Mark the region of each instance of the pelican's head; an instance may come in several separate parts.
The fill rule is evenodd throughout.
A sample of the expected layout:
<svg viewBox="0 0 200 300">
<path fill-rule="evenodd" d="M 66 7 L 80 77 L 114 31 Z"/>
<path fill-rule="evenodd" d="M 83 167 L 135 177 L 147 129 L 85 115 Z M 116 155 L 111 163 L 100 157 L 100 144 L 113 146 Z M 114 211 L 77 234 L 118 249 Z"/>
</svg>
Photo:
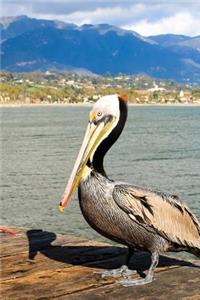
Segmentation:
<svg viewBox="0 0 200 300">
<path fill-rule="evenodd" d="M 83 142 L 76 161 L 72 172 L 67 185 L 62 199 L 59 206 L 60 211 L 63 211 L 67 205 L 72 195 L 82 178 L 87 165 L 91 166 L 98 171 L 102 172 L 103 168 L 103 158 L 105 154 L 112 145 L 116 140 L 120 134 L 124 126 L 126 120 L 127 114 L 127 110 L 125 101 L 124 97 L 117 95 L 108 95 L 100 98 L 94 105 L 92 109 L 89 114 L 88 124 Z"/>
</svg>

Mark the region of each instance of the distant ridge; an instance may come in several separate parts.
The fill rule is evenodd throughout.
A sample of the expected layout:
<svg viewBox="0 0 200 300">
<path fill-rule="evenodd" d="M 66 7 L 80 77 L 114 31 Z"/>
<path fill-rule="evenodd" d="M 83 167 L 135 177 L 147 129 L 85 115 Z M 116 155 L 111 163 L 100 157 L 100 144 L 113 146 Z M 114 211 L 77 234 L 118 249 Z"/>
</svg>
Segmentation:
<svg viewBox="0 0 200 300">
<path fill-rule="evenodd" d="M 4 70 L 18 72 L 26 72 L 38 70 L 46 70 L 54 68 L 61 70 L 69 70 L 78 69 L 97 74 L 104 74 L 108 73 L 113 74 L 121 73 L 128 74 L 143 74 L 164 79 L 168 79 L 186 82 L 200 82 L 200 36 L 194 37 L 170 34 L 144 37 L 133 31 L 123 29 L 107 24 L 103 24 L 95 25 L 87 24 L 80 26 L 74 24 L 62 22 L 54 20 L 42 20 L 26 17 L 28 16 L 19 16 L 15 17 L 5 17 L 0 19 L 1 37 L 1 55 L 2 63 L 1 68 Z"/>
</svg>

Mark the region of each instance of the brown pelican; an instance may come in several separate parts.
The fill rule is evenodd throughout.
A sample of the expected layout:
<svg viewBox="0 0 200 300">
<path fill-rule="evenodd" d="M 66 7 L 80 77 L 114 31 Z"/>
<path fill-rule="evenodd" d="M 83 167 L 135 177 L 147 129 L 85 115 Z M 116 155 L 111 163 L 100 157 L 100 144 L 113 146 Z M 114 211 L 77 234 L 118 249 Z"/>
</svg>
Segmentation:
<svg viewBox="0 0 200 300">
<path fill-rule="evenodd" d="M 129 286 L 150 283 L 153 279 L 154 271 L 158 263 L 159 253 L 170 251 L 188 251 L 200 257 L 200 224 L 195 216 L 186 205 L 180 201 L 178 197 L 134 186 L 126 183 L 116 182 L 108 178 L 104 170 L 103 161 L 105 154 L 118 138 L 124 127 L 127 117 L 127 105 L 125 99 L 118 95 L 109 95 L 101 98 L 95 103 L 93 108 L 89 115 L 89 120 L 88 125 L 82 145 L 59 207 L 62 212 L 66 206 L 77 186 L 78 191 L 80 207 L 85 218 L 91 227 L 104 236 L 112 240 L 128 246 L 129 252 L 125 266 L 113 271 L 106 271 L 102 276 L 117 275 L 115 274 L 129 275 L 130 271 L 127 266 L 131 255 L 134 249 L 142 250 L 150 252 L 152 260 L 150 268 L 145 278 L 141 278 L 134 280 L 127 278 L 122 281 L 124 286 Z"/>
</svg>

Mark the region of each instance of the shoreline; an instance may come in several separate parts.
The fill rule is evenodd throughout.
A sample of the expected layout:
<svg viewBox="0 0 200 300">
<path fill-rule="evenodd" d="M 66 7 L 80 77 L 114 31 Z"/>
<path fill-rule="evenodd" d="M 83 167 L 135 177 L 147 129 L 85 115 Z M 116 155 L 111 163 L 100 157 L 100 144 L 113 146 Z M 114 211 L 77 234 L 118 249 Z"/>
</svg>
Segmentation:
<svg viewBox="0 0 200 300">
<path fill-rule="evenodd" d="M 4 108 L 15 107 L 39 107 L 92 107 L 95 102 L 93 103 L 83 103 L 79 102 L 81 103 L 54 103 L 36 104 L 31 104 L 33 103 L 28 104 L 24 103 L 10 104 L 4 104 L 0 103 L 0 108 L 6 107 Z M 128 103 L 128 106 L 139 107 L 157 106 L 162 107 L 167 107 L 171 106 L 176 107 L 198 107 L 200 106 L 200 102 L 198 103 L 155 103 L 143 103 L 145 104 L 139 103 Z"/>
</svg>

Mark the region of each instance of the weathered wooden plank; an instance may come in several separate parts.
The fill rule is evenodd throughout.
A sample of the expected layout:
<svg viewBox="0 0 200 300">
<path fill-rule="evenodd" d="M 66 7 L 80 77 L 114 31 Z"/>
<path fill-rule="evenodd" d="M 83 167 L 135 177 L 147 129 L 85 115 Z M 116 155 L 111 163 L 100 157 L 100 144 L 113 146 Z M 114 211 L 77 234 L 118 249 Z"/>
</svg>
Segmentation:
<svg viewBox="0 0 200 300">
<path fill-rule="evenodd" d="M 21 256 L 10 256 L 2 258 L 2 264 L 3 270 L 2 279 L 8 278 L 12 274 L 16 277 L 22 276 L 26 273 L 33 272 L 37 270 L 45 270 L 57 268 L 71 267 L 73 265 L 93 265 L 105 262 L 105 265 L 109 263 L 109 260 L 119 257 L 124 256 L 125 249 L 119 249 L 112 247 L 89 246 L 82 244 L 84 246 L 79 247 L 69 246 L 54 246 L 49 248 L 45 250 L 37 251 L 31 254 L 32 259 L 29 259 L 29 254 L 24 252 L 19 255 Z M 37 264 L 34 258 L 37 254 Z M 49 259 L 51 259 L 51 264 L 49 263 Z"/>
<path fill-rule="evenodd" d="M 163 256 L 156 273 L 157 280 L 151 284 L 144 287 L 124 288 L 118 283 L 121 278 L 110 278 L 102 279 L 96 272 L 103 269 L 110 269 L 119 267 L 123 262 L 126 253 L 126 249 L 121 247 L 115 247 L 108 244 L 70 236 L 60 235 L 51 232 L 34 230 L 17 229 L 17 237 L 1 236 L 2 245 L 1 258 L 2 263 L 1 292 L 4 299 L 47 299 L 51 298 L 68 299 L 80 299 L 80 294 L 82 299 L 102 299 L 104 296 L 107 299 L 132 299 L 132 295 L 138 299 L 157 299 L 156 297 L 162 296 L 163 290 L 167 289 L 169 294 L 174 296 L 176 291 L 185 297 L 198 297 L 197 290 L 197 286 L 200 286 L 200 268 L 191 268 L 192 263 Z M 149 255 L 142 253 L 136 253 L 132 261 L 131 268 L 143 271 L 149 268 L 150 260 Z M 182 284 L 181 288 L 181 292 L 177 289 L 178 284 Z M 157 290 L 155 284 L 159 285 Z M 174 278 L 174 284 L 171 279 Z M 160 290 L 160 284 L 163 288 Z M 194 291 L 190 290 L 191 286 Z"/>
<path fill-rule="evenodd" d="M 23 232 L 18 230 L 16 237 L 11 237 L 5 236 L 1 237 L 1 251 L 0 255 L 1 257 L 6 256 L 17 254 L 24 252 L 28 252 L 27 251 L 28 248 L 30 252 L 34 252 L 36 248 L 36 250 L 40 250 L 45 249 L 49 246 L 59 244 L 57 245 L 71 244 L 75 245 L 83 242 L 88 243 L 88 240 L 83 238 L 76 237 L 70 236 L 66 236 L 46 231 L 38 230 L 24 230 Z"/>
<path fill-rule="evenodd" d="M 98 287 L 92 290 L 92 289 L 79 292 L 75 294 L 69 295 L 64 295 L 58 299 L 60 300 L 80 300 L 95 300 L 104 299 L 108 300 L 117 299 L 130 300 L 128 299 L 147 300 L 165 300 L 169 298 L 172 300 L 200 300 L 200 285 L 199 270 L 195 269 L 190 269 L 186 267 L 182 268 L 178 268 L 158 273 L 160 274 L 156 276 L 156 280 L 150 284 L 142 286 L 137 286 L 125 288 L 118 284 L 107 285 L 106 287 Z"/>
</svg>

